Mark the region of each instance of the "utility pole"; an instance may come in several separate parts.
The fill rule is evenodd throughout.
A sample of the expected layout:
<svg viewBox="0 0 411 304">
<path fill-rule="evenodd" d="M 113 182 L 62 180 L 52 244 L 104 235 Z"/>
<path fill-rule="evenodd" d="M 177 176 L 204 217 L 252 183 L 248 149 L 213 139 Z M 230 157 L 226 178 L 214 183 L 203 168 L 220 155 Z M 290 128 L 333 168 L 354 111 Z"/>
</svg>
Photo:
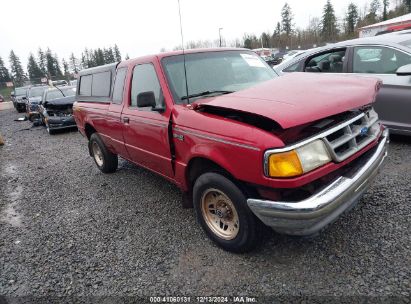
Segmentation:
<svg viewBox="0 0 411 304">
<path fill-rule="evenodd" d="M 221 30 L 224 28 L 219 28 L 219 46 L 222 47 L 222 43 Z"/>
</svg>

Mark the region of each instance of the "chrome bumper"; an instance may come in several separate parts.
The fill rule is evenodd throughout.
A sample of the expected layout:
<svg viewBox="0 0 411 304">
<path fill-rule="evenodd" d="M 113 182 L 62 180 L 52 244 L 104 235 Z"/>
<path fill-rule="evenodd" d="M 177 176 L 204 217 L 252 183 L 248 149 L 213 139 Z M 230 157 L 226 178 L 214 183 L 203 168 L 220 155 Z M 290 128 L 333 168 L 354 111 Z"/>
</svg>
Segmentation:
<svg viewBox="0 0 411 304">
<path fill-rule="evenodd" d="M 272 201 L 256 199 L 248 199 L 247 204 L 255 215 L 266 225 L 272 227 L 275 231 L 286 234 L 303 236 L 312 235 L 316 233 L 339 217 L 345 211 L 353 207 L 367 189 L 369 185 L 377 174 L 379 169 L 387 155 L 387 146 L 389 142 L 389 138 L 388 129 L 384 130 L 376 149 L 363 166 L 350 174 L 350 177 L 345 176 L 341 176 L 317 193 L 306 199 L 298 202 L 290 202 Z"/>
</svg>

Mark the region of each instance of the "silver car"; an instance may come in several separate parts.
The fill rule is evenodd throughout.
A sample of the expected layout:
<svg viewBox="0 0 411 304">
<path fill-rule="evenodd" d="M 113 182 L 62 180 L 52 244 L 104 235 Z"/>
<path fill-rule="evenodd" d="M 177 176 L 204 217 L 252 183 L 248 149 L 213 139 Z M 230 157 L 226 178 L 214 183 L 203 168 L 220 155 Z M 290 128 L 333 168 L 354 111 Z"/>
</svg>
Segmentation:
<svg viewBox="0 0 411 304">
<path fill-rule="evenodd" d="M 274 68 L 279 75 L 290 72 L 307 72 L 351 74 L 381 78 L 383 85 L 377 96 L 374 107 L 383 123 L 390 128 L 391 133 L 411 135 L 411 30 L 407 30 L 378 36 L 357 39 L 341 42 L 323 47 L 310 50 L 294 59 L 279 65 Z"/>
</svg>

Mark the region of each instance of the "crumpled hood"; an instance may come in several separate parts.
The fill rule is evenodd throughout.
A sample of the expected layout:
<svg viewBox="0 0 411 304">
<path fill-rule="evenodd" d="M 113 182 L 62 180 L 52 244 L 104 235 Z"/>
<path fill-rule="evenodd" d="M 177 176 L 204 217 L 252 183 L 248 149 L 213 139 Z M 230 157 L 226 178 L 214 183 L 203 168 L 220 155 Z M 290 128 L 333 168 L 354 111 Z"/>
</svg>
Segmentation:
<svg viewBox="0 0 411 304">
<path fill-rule="evenodd" d="M 63 97 L 51 100 L 52 101 L 46 101 L 44 102 L 44 106 L 47 108 L 56 107 L 54 106 L 72 107 L 73 104 L 75 100 L 75 96 L 65 96 L 67 97 Z"/>
<path fill-rule="evenodd" d="M 367 77 L 323 74 L 313 73 L 291 73 L 285 76 L 277 78 L 237 92 L 212 98 L 204 98 L 195 102 L 198 107 L 216 107 L 252 113 L 274 120 L 284 129 L 314 121 L 350 110 L 360 108 L 373 102 L 382 82 L 377 79 Z"/>
</svg>

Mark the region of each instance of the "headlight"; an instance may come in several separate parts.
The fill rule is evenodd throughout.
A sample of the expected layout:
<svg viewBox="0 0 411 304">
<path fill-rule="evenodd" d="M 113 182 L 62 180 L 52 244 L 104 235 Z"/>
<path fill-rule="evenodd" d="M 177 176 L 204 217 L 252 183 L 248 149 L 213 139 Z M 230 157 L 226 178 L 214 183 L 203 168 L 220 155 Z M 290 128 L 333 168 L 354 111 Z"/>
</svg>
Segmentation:
<svg viewBox="0 0 411 304">
<path fill-rule="evenodd" d="M 288 152 L 276 153 L 269 155 L 268 160 L 268 175 L 272 177 L 289 177 L 301 175 L 321 166 L 331 161 L 330 157 L 324 143 L 320 139 L 313 142 Z"/>
</svg>

